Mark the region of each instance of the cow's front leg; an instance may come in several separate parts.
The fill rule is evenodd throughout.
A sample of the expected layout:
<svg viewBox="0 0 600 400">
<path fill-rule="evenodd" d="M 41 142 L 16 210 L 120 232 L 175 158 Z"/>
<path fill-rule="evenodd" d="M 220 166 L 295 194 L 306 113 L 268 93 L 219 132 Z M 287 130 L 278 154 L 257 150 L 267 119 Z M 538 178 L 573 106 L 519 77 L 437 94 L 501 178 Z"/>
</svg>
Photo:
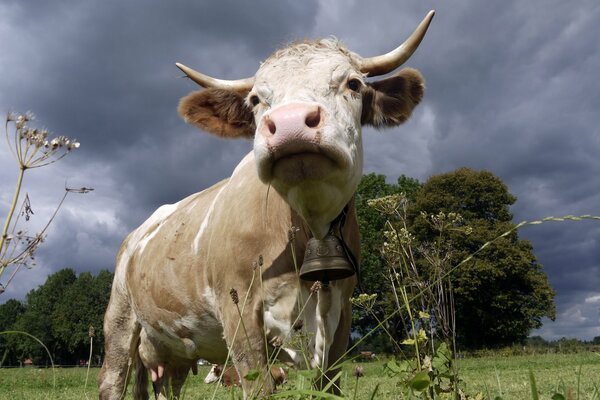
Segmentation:
<svg viewBox="0 0 600 400">
<path fill-rule="evenodd" d="M 133 360 L 137 358 L 137 345 L 141 328 L 131 307 L 128 295 L 119 285 L 114 284 L 111 297 L 104 320 L 105 354 L 103 365 L 97 379 L 99 390 L 99 399 L 104 400 L 114 400 L 124 398 L 127 382 L 133 372 L 132 367 Z"/>
<path fill-rule="evenodd" d="M 329 366 L 329 351 L 332 345 L 335 333 L 338 327 L 342 310 L 342 292 L 335 282 L 328 285 L 322 285 L 317 294 L 316 323 L 315 350 L 312 362 L 312 366 L 320 371 L 317 381 L 317 386 L 320 388 L 327 384 L 327 380 L 322 379 L 321 375 L 326 373 Z"/>
<path fill-rule="evenodd" d="M 263 329 L 263 321 L 258 312 L 262 309 L 249 304 L 242 306 L 242 302 L 234 303 L 223 308 L 224 333 L 231 357 L 239 375 L 245 398 L 251 398 L 261 394 L 271 394 L 275 385 L 267 367 L 266 344 Z M 243 308 L 243 319 L 239 318 Z M 257 372 L 258 376 L 254 376 L 253 372 Z M 246 379 L 247 375 L 251 379 Z"/>
</svg>

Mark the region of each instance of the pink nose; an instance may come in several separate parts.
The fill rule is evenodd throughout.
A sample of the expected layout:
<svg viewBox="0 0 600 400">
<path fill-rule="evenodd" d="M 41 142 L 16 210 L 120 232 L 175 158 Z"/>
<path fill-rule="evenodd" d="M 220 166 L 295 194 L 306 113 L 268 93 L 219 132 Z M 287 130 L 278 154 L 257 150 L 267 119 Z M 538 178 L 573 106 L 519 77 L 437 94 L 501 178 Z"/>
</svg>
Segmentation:
<svg viewBox="0 0 600 400">
<path fill-rule="evenodd" d="M 318 143 L 318 130 L 322 123 L 322 117 L 321 108 L 317 105 L 293 103 L 279 107 L 265 117 L 261 127 L 260 132 L 265 138 L 269 146 L 273 148 L 277 148 L 290 142 L 305 142 Z"/>
</svg>

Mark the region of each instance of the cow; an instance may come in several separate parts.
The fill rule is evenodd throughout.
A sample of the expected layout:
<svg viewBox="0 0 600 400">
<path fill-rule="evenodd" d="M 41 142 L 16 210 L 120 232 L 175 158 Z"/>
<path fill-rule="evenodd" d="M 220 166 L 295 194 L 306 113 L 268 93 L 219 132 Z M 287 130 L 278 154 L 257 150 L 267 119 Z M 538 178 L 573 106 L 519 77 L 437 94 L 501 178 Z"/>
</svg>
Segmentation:
<svg viewBox="0 0 600 400">
<path fill-rule="evenodd" d="M 360 351 L 358 358 L 363 361 L 371 361 L 376 359 L 377 358 L 376 353 L 375 353 L 371 351 Z"/>
<path fill-rule="evenodd" d="M 190 370 L 195 373 L 199 357 L 220 365 L 232 361 L 240 377 L 255 371 L 257 379 L 241 379 L 245 399 L 274 391 L 274 383 L 267 367 L 274 357 L 287 364 L 318 369 L 315 385 L 339 393 L 339 382 L 332 382 L 347 347 L 351 325 L 350 299 L 357 281 L 356 276 L 320 282 L 301 281 L 297 272 L 310 239 L 322 240 L 334 230 L 350 254 L 359 260 L 359 236 L 354 197 L 363 169 L 362 126 L 393 127 L 405 122 L 424 95 L 424 80 L 417 70 L 406 68 L 381 80 L 366 80 L 395 71 L 416 51 L 434 15 L 432 10 L 404 43 L 387 54 L 363 59 L 334 38 L 294 43 L 275 52 L 261 64 L 254 77 L 230 81 L 213 78 L 177 63 L 187 76 L 204 88 L 181 99 L 178 110 L 185 122 L 223 138 L 253 138 L 253 150 L 241 160 L 229 178 L 173 204 L 163 206 L 125 239 L 117 254 L 114 282 L 104 321 L 105 357 L 98 379 L 100 399 L 118 399 L 125 393 L 128 379 L 135 372 L 134 398 L 147 398 L 148 370 L 157 394 L 176 398 Z M 309 345 L 302 351 L 292 343 L 291 337 L 303 334 Z"/>
<path fill-rule="evenodd" d="M 224 387 L 237 386 L 241 386 L 241 379 L 233 365 L 226 368 L 222 365 L 214 364 L 211 369 L 204 379 L 204 383 L 210 384 L 219 381 Z M 270 371 L 271 376 L 273 379 L 275 387 L 287 382 L 288 375 L 285 369 L 280 366 L 271 366 Z"/>
</svg>

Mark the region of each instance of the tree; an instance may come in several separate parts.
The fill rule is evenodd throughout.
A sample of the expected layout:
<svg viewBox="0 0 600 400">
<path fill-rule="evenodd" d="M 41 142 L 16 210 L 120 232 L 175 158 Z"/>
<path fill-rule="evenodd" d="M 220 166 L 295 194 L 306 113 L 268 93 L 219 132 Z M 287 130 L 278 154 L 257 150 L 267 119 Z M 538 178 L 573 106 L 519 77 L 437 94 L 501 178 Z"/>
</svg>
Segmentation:
<svg viewBox="0 0 600 400">
<path fill-rule="evenodd" d="M 19 316 L 25 312 L 25 306 L 19 300 L 11 299 L 5 303 L 0 305 L 0 332 L 3 332 L 12 330 L 15 323 Z M 19 365 L 19 359 L 16 352 L 16 343 L 11 335 L 6 334 L 4 335 L 0 335 L 0 366 L 12 366 Z"/>
<path fill-rule="evenodd" d="M 34 336 L 42 342 L 51 352 L 55 362 L 59 363 L 68 358 L 67 348 L 52 335 L 52 316 L 57 303 L 67 289 L 76 279 L 75 271 L 68 268 L 59 271 L 48 277 L 45 283 L 36 289 L 31 290 L 26 297 L 26 310 L 17 320 L 15 324 L 15 330 L 22 331 Z M 19 340 L 18 350 L 20 358 L 31 357 L 35 364 L 49 364 L 50 360 L 44 349 L 33 339 L 22 336 Z"/>
<path fill-rule="evenodd" d="M 457 337 L 459 343 L 470 348 L 502 346 L 524 341 L 531 330 L 540 327 L 542 317 L 555 318 L 554 294 L 541 265 L 537 262 L 531 245 L 528 241 L 519 239 L 517 232 L 513 232 L 495 241 L 468 262 L 463 264 L 452 273 L 451 280 L 454 289 Z M 473 232 L 468 236 L 449 233 L 452 246 L 451 265 L 457 265 L 488 242 L 497 238 L 514 227 L 509 208 L 516 200 L 501 180 L 489 172 L 462 168 L 452 172 L 431 177 L 419 192 L 411 209 L 412 229 L 419 241 L 423 243 L 435 241 L 436 233 L 426 219 L 427 215 L 452 212 L 460 214 Z"/>
<path fill-rule="evenodd" d="M 34 336 L 41 341 L 49 350 L 55 363 L 72 365 L 82 359 L 89 359 L 90 327 L 93 327 L 94 355 L 101 355 L 103 350 L 103 339 L 102 326 L 104 314 L 109 300 L 113 276 L 111 272 L 103 269 L 96 277 L 88 272 L 77 275 L 72 269 L 68 268 L 59 271 L 48 277 L 45 283 L 27 294 L 27 300 L 11 329 L 22 331 Z M 14 343 L 14 352 L 18 360 L 31 357 L 35 364 L 49 364 L 49 357 L 39 343 L 26 336 L 15 335 L 10 338 L 10 343 Z M 2 308 L 0 308 L 0 318 L 2 318 Z"/>
<path fill-rule="evenodd" d="M 369 200 L 399 193 L 405 193 L 408 199 L 414 200 L 422 185 L 418 180 L 403 175 L 399 177 L 396 184 L 387 183 L 385 176 L 372 173 L 363 176 L 356 193 L 356 204 L 361 240 L 361 259 L 360 264 L 362 289 L 368 294 L 379 294 L 374 308 L 367 309 L 356 306 L 353 315 L 353 328 L 361 334 L 366 334 L 376 327 L 379 322 L 396 309 L 396 305 L 391 294 L 391 288 L 388 277 L 388 267 L 381 253 L 383 242 L 383 232 L 387 217 L 367 204 Z M 386 334 L 378 330 L 368 339 L 365 347 L 378 352 L 392 352 L 394 348 Z M 399 339 L 398 335 L 404 332 L 402 318 L 398 317 L 391 320 L 386 326 L 390 332 L 394 335 L 394 339 Z M 356 295 L 361 290 L 356 288 Z"/>
<path fill-rule="evenodd" d="M 93 327 L 94 341 L 97 355 L 103 343 L 102 327 L 103 317 L 109 298 L 113 274 L 106 270 L 102 270 L 96 278 L 89 272 L 81 273 L 57 301 L 52 314 L 52 333 L 55 340 L 61 343 L 61 347 L 65 348 L 70 360 L 64 360 L 71 364 L 89 358 L 90 332 L 90 327 Z"/>
</svg>

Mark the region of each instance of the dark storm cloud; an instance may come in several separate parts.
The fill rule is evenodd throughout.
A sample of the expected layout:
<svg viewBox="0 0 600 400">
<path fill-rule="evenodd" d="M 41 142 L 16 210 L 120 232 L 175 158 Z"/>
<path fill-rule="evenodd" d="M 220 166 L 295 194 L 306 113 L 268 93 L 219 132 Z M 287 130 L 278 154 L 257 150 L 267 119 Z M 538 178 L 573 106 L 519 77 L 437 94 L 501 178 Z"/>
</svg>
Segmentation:
<svg viewBox="0 0 600 400">
<path fill-rule="evenodd" d="M 26 179 L 33 198 L 50 199 L 68 178 L 69 184 L 96 187 L 95 192 L 69 201 L 39 257 L 39 269 L 21 275 L 11 294 L 21 297 L 26 289 L 39 284 L 39 276 L 66 265 L 82 269 L 111 267 L 118 242 L 160 204 L 172 203 L 229 175 L 239 159 L 250 149 L 251 142 L 218 140 L 184 124 L 176 114 L 177 101 L 195 88 L 173 65 L 176 60 L 220 78 L 240 78 L 253 74 L 262 59 L 290 40 L 335 35 L 360 55 L 369 56 L 390 50 L 406 38 L 431 7 L 437 12 L 428 34 L 408 65 L 422 70 L 427 82 L 425 100 L 405 126 L 382 132 L 365 129 L 365 170 L 386 174 L 393 181 L 400 173 L 422 179 L 464 166 L 488 170 L 501 177 L 518 200 L 513 209 L 516 221 L 566 214 L 600 214 L 600 133 L 597 112 L 600 107 L 600 40 L 600 5 L 597 1 L 415 2 L 400 4 L 396 1 L 361 2 L 231 1 L 204 2 L 150 2 L 4 1 L 0 7 L 0 70 L 0 109 L 35 110 L 40 122 L 60 134 L 78 137 L 83 147 L 48 172 L 40 171 Z M 537 256 L 557 292 L 558 319 L 547 323 L 541 331 L 546 337 L 577 336 L 588 338 L 600 335 L 597 309 L 600 302 L 600 223 L 590 222 L 546 223 L 521 230 L 521 236 L 532 241 Z M 0 147 L 1 201 L 5 204 L 14 179 L 4 147 Z"/>
<path fill-rule="evenodd" d="M 595 21 L 600 17 L 600 5 L 593 1 L 553 2 L 468 2 L 435 4 L 436 16 L 426 38 L 409 64 L 422 70 L 427 82 L 425 101 L 408 124 L 391 132 L 378 133 L 367 129 L 365 133 L 365 170 L 387 173 L 391 180 L 403 173 L 423 180 L 433 174 L 447 172 L 463 166 L 489 170 L 501 177 L 518 200 L 513 209 L 516 221 L 569 214 L 599 214 L 600 194 L 600 134 L 597 112 L 600 106 L 600 82 L 596 77 L 600 64 L 599 30 Z M 541 332 L 551 339 L 567 332 L 587 338 L 600 335 L 598 312 L 583 301 L 593 293 L 599 294 L 600 269 L 598 221 L 575 223 L 549 223 L 525 229 L 520 234 L 533 242 L 535 251 L 557 293 L 558 322 L 547 322 Z M 418 3 L 395 14 L 395 2 L 379 3 L 376 10 L 357 2 L 352 5 L 346 16 L 349 28 L 337 34 L 362 54 L 390 49 L 390 41 L 403 39 L 431 5 Z M 366 15 L 377 24 L 360 24 Z"/>
<path fill-rule="evenodd" d="M 140 223 L 160 204 L 174 202 L 229 175 L 237 162 L 251 147 L 250 141 L 228 142 L 210 137 L 183 123 L 176 113 L 178 99 L 198 87 L 185 79 L 173 63 L 180 61 L 220 77 L 235 78 L 254 74 L 261 60 L 281 44 L 301 35 L 312 26 L 316 9 L 314 2 L 243 2 L 227 1 L 190 3 L 179 1 L 149 3 L 140 1 L 120 2 L 14 2 L 0 4 L 3 17 L 0 51 L 4 54 L 0 84 L 0 108 L 7 110 L 35 110 L 39 123 L 50 127 L 55 133 L 78 137 L 83 146 L 61 163 L 62 179 L 49 180 L 60 188 L 66 179 L 81 186 L 93 186 L 96 190 L 80 200 L 70 198 L 56 222 L 62 229 L 57 232 L 50 230 L 48 240 L 38 254 L 38 265 L 71 266 L 77 269 L 111 268 L 118 244 L 131 229 Z M 53 172 L 43 171 L 27 174 L 24 188 L 41 202 L 50 184 L 44 174 L 56 174 L 56 166 Z M 13 166 L 2 148 L 2 202 L 1 212 L 4 216 L 13 177 Z M 26 288 L 27 274 L 18 277 Z M 69 214 L 69 209 L 81 210 L 79 214 Z M 49 206 L 38 213 L 53 211 Z M 76 223 L 83 217 L 88 223 Z M 7 293 L 19 286 L 17 282 Z M 23 290 L 13 293 L 23 296 Z"/>
</svg>

